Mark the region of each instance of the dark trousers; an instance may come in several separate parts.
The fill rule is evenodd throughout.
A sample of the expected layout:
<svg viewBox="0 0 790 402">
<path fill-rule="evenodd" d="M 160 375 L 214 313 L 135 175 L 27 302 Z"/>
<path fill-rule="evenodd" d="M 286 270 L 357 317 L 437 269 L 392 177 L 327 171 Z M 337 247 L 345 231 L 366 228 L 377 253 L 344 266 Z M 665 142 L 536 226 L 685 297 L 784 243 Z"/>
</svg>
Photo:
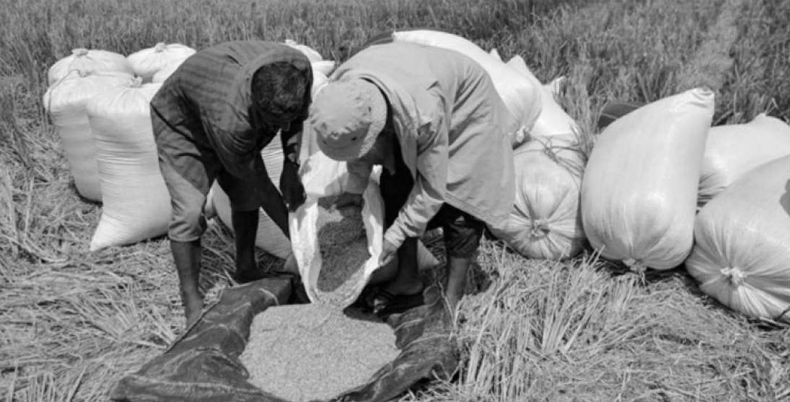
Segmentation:
<svg viewBox="0 0 790 402">
<path fill-rule="evenodd" d="M 445 203 L 434 217 L 428 223 L 428 229 L 442 227 L 447 256 L 457 258 L 470 258 L 474 256 L 479 246 L 485 226 L 483 222 L 469 214 Z M 384 202 L 385 214 L 384 218 L 385 228 L 389 228 L 397 217 L 400 210 L 407 200 L 414 185 L 414 181 L 408 168 L 403 161 L 399 148 L 396 144 L 395 154 L 396 158 L 395 174 L 391 174 L 387 169 L 383 169 L 380 179 L 380 191 Z"/>
</svg>

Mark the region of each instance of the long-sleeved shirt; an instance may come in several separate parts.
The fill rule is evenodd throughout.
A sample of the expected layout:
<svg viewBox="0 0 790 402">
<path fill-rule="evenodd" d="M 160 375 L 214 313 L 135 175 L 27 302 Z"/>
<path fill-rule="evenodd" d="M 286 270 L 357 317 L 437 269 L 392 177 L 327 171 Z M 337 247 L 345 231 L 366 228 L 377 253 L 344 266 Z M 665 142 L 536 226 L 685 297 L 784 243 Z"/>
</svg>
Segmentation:
<svg viewBox="0 0 790 402">
<path fill-rule="evenodd" d="M 480 219 L 495 229 L 503 225 L 513 204 L 514 186 L 513 157 L 510 134 L 519 127 L 494 88 L 490 78 L 479 65 L 467 57 L 453 51 L 407 43 L 389 43 L 368 47 L 343 64 L 333 73 L 332 80 L 366 79 L 377 85 L 384 93 L 391 107 L 394 130 L 400 145 L 403 159 L 415 180 L 413 189 L 395 221 L 385 234 L 385 240 L 400 245 L 405 238 L 420 236 L 443 203 L 447 203 Z M 370 167 L 351 162 L 349 166 L 350 179 L 347 189 L 352 192 L 364 188 Z"/>
</svg>

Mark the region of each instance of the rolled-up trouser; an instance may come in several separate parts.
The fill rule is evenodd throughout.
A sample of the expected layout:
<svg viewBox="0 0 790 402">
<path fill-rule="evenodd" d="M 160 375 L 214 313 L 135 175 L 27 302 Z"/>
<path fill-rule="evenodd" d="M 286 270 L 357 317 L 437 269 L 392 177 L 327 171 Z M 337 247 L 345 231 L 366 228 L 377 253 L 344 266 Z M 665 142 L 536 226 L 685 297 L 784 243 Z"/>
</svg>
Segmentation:
<svg viewBox="0 0 790 402">
<path fill-rule="evenodd" d="M 232 176 L 222 166 L 217 156 L 209 149 L 199 146 L 193 139 L 198 134 L 184 124 L 179 125 L 170 123 L 152 105 L 151 114 L 153 130 L 158 151 L 160 169 L 171 197 L 172 215 L 167 236 L 172 240 L 183 242 L 198 240 L 206 229 L 206 221 L 204 210 L 207 195 L 215 178 L 230 200 L 232 211 L 255 211 L 263 204 L 262 197 L 267 196 L 257 178 L 252 178 L 245 180 Z M 262 164 L 262 159 L 256 162 Z"/>
<path fill-rule="evenodd" d="M 443 233 L 447 255 L 454 258 L 471 258 L 475 256 L 480 243 L 485 226 L 483 222 L 469 214 L 445 203 L 441 207 L 437 214 L 429 221 L 427 229 L 433 229 L 439 227 L 443 228 Z M 389 228 L 397 217 L 400 210 L 407 200 L 414 184 L 413 178 L 400 157 L 400 152 L 396 150 L 397 159 L 395 173 L 391 174 L 384 168 L 380 178 L 380 189 L 384 204 L 385 214 L 384 219 L 385 227 Z"/>
</svg>

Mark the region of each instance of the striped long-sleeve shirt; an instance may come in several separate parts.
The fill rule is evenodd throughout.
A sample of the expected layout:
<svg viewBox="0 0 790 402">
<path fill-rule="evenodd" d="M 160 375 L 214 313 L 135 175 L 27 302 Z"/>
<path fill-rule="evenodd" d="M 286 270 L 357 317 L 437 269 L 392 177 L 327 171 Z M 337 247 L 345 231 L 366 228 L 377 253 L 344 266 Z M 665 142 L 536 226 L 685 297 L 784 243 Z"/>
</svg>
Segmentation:
<svg viewBox="0 0 790 402">
<path fill-rule="evenodd" d="M 260 158 L 260 151 L 276 134 L 276 129 L 264 125 L 261 117 L 252 106 L 251 93 L 251 82 L 254 72 L 268 64 L 285 61 L 304 71 L 307 79 L 311 79 L 310 62 L 301 52 L 283 44 L 261 41 L 233 41 L 219 44 L 199 51 L 184 62 L 165 83 L 151 102 L 152 109 L 174 129 L 155 134 L 159 136 L 181 136 L 187 138 L 176 138 L 175 142 L 191 142 L 211 160 L 214 155 L 228 173 L 240 178 L 268 178 L 262 164 L 254 162 Z M 191 160 L 173 155 L 170 160 L 187 180 L 191 174 L 200 174 L 189 166 Z M 169 138 L 157 138 L 157 144 L 166 143 Z"/>
</svg>

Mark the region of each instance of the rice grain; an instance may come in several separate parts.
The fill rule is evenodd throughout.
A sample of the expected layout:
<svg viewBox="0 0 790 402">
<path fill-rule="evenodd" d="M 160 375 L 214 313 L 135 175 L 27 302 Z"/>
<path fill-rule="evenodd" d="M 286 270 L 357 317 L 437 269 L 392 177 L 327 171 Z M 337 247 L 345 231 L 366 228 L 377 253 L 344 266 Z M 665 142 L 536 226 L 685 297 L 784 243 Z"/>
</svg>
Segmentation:
<svg viewBox="0 0 790 402">
<path fill-rule="evenodd" d="M 249 372 L 249 382 L 263 390 L 290 401 L 326 400 L 365 383 L 376 371 L 396 358 L 399 352 L 395 345 L 395 336 L 392 328 L 374 317 L 362 315 L 351 310 L 346 313 L 317 303 L 271 307 L 256 316 L 251 326 L 249 342 L 239 359 Z"/>
<path fill-rule="evenodd" d="M 321 303 L 333 304 L 334 299 L 342 300 L 346 294 L 353 292 L 362 276 L 365 263 L 370 257 L 367 241 L 366 233 L 361 214 L 361 208 L 352 206 L 337 209 L 336 205 L 337 197 L 325 197 L 319 200 L 318 239 L 322 262 L 316 288 L 322 293 Z"/>
</svg>

